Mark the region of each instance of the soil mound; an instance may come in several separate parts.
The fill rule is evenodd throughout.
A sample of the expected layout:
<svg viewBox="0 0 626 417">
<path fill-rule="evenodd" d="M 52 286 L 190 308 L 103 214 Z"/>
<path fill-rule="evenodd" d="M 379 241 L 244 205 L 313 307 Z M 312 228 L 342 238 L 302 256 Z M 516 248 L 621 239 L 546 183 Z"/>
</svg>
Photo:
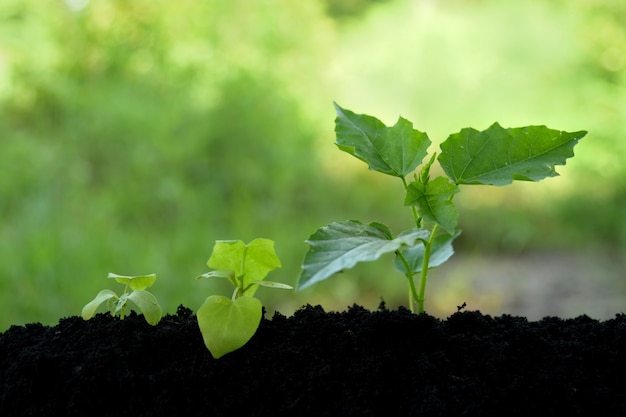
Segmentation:
<svg viewBox="0 0 626 417">
<path fill-rule="evenodd" d="M 512 316 L 491 317 L 477 312 L 458 312 L 444 321 L 428 315 L 412 315 L 407 309 L 369 311 L 356 305 L 341 313 L 326 312 L 320 307 L 306 306 L 288 318 L 276 313 L 271 320 L 264 318 L 254 338 L 243 348 L 215 361 L 204 346 L 193 312 L 181 306 L 175 315 L 166 315 L 156 327 L 150 326 L 134 312 L 123 321 L 101 313 L 88 322 L 79 317 L 63 318 L 56 327 L 37 324 L 12 327 L 0 335 L 0 416 L 63 416 L 67 417 L 104 416 L 249 416 L 386 416 L 626 416 L 626 316 L 622 315 L 601 322 L 585 316 L 565 320 L 551 317 L 535 322 Z"/>
</svg>

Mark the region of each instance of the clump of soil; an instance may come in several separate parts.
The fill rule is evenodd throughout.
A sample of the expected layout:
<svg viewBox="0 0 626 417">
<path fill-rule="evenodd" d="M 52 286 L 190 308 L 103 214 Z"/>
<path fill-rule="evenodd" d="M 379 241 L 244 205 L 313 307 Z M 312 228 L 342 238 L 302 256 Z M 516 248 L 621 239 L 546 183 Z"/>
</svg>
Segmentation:
<svg viewBox="0 0 626 417">
<path fill-rule="evenodd" d="M 513 316 L 492 317 L 475 312 L 458 312 L 444 321 L 427 315 L 412 315 L 407 309 L 369 311 L 357 306 L 340 313 L 325 312 L 321 307 L 305 307 L 288 318 L 276 313 L 271 320 L 264 318 L 254 338 L 244 347 L 215 361 L 204 346 L 193 312 L 181 306 L 175 315 L 166 315 L 156 327 L 149 326 L 142 317 L 133 313 L 123 321 L 101 313 L 88 322 L 78 317 L 63 318 L 56 327 L 37 324 L 14 326 L 0 335 L 0 416 L 117 416 L 248 416 L 386 416 L 626 416 L 626 315 L 602 322 L 583 316 L 573 319 L 546 318 L 536 322 Z"/>
</svg>

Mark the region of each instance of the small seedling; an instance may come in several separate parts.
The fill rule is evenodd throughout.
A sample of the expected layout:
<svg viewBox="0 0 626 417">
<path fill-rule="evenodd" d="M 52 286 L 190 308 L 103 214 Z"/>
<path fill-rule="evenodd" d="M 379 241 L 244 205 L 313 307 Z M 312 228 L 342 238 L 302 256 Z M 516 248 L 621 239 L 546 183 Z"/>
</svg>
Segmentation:
<svg viewBox="0 0 626 417">
<path fill-rule="evenodd" d="M 209 296 L 197 312 L 198 323 L 206 346 L 216 359 L 243 346 L 252 338 L 259 326 L 262 316 L 262 302 L 253 296 L 259 286 L 284 289 L 293 289 L 291 286 L 277 282 L 263 281 L 269 272 L 282 266 L 276 254 L 273 241 L 259 238 L 252 241 L 246 245 L 241 241 L 230 240 L 226 241 L 216 241 L 212 254 L 206 265 L 214 270 L 201 275 L 195 279 L 210 278 L 227 279 L 235 288 L 231 298 L 220 295 Z"/>
<path fill-rule="evenodd" d="M 120 283 L 125 285 L 124 293 L 119 297 L 114 291 L 107 289 L 100 291 L 95 298 L 82 308 L 82 316 L 86 321 L 94 316 L 97 309 L 102 303 L 106 302 L 108 309 L 112 315 L 119 314 L 122 321 L 124 319 L 127 306 L 129 300 L 136 304 L 143 314 L 146 321 L 151 325 L 155 325 L 160 321 L 162 314 L 162 310 L 155 296 L 146 290 L 153 285 L 156 279 L 156 275 L 125 276 L 109 273 L 107 278 L 114 279 Z"/>
<path fill-rule="evenodd" d="M 515 180 L 536 181 L 558 175 L 554 165 L 565 165 L 567 159 L 574 155 L 573 148 L 587 131 L 568 132 L 553 130 L 543 126 L 529 126 L 518 128 L 503 128 L 497 122 L 482 132 L 468 127 L 449 136 L 440 146 L 440 154 L 433 153 L 426 163 L 422 164 L 431 142 L 426 133 L 414 129 L 411 122 L 401 117 L 394 126 L 388 127 L 376 118 L 366 115 L 358 115 L 335 104 L 337 116 L 335 120 L 336 144 L 340 149 L 367 163 L 371 170 L 399 178 L 405 193 L 404 205 L 410 206 L 415 227 L 394 237 L 386 225 L 375 222 L 367 224 L 353 220 L 333 223 L 317 230 L 306 242 L 310 246 L 303 263 L 298 289 L 306 288 L 358 263 L 377 260 L 385 253 L 396 253 L 395 266 L 408 280 L 410 306 L 413 311 L 415 301 L 419 313 L 424 312 L 425 292 L 429 268 L 437 267 L 453 255 L 452 241 L 461 234 L 457 227 L 458 214 L 452 199 L 460 191 L 459 186 L 476 184 L 502 186 Z M 430 170 L 436 159 L 445 174 L 431 179 Z M 419 273 L 419 286 L 415 285 L 414 277 Z M 413 172 L 421 165 L 419 172 Z"/>
</svg>

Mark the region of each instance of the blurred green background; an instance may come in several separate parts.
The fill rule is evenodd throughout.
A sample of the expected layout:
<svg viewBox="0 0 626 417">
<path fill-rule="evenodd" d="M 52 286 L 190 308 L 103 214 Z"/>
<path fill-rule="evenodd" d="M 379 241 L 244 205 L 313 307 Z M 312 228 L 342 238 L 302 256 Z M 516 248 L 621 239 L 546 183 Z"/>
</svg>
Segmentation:
<svg viewBox="0 0 626 417">
<path fill-rule="evenodd" d="M 427 311 L 447 317 L 465 300 L 470 308 L 492 312 L 612 315 L 626 306 L 626 178 L 626 3 L 622 0 L 568 0 L 509 2 L 494 0 L 232 0 L 227 2 L 216 0 L 3 0 L 0 7 L 0 329 L 35 321 L 53 325 L 60 317 L 75 315 L 102 288 L 117 289 L 106 277 L 108 271 L 126 275 L 158 273 L 153 291 L 168 314 L 181 304 L 196 310 L 211 292 L 231 293 L 226 285 L 193 279 L 204 271 L 215 239 L 273 238 L 284 266 L 269 278 L 295 285 L 306 248 L 304 240 L 318 227 L 340 219 L 387 222 L 396 232 L 412 226 L 399 181 L 373 173 L 333 145 L 333 100 L 358 113 L 372 114 L 391 125 L 402 114 L 438 143 L 467 125 L 483 130 L 496 120 L 506 128 L 539 123 L 561 130 L 589 130 L 561 175 L 537 184 L 522 183 L 503 188 L 465 187 L 457 197 L 463 234 L 457 241 L 454 260 L 432 272 Z M 355 302 L 376 309 L 382 295 L 389 306 L 406 305 L 405 282 L 387 260 L 363 265 L 306 291 L 291 293 L 261 289 L 257 293 L 269 309 L 289 314 L 306 302 L 340 310 Z M 542 310 L 547 305 L 566 305 L 562 310 Z"/>
</svg>

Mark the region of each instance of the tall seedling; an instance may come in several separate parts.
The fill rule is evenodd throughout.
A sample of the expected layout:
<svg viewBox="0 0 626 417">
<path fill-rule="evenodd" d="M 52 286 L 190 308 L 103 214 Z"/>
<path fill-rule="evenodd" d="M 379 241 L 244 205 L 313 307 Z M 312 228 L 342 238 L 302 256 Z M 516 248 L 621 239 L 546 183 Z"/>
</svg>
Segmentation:
<svg viewBox="0 0 626 417">
<path fill-rule="evenodd" d="M 545 126 L 529 126 L 517 128 L 503 128 L 496 122 L 483 132 L 468 127 L 450 135 L 440 146 L 440 154 L 433 153 L 425 162 L 431 142 L 427 134 L 414 129 L 411 122 L 400 117 L 394 126 L 388 127 L 374 117 L 356 114 L 335 104 L 336 112 L 335 127 L 337 148 L 367 163 L 370 169 L 399 179 L 404 189 L 404 204 L 410 207 L 414 227 L 395 236 L 385 224 L 375 222 L 367 224 L 355 220 L 336 222 L 317 230 L 307 241 L 309 248 L 303 263 L 298 289 L 306 288 L 360 262 L 374 261 L 387 253 L 396 253 L 395 266 L 407 279 L 409 290 L 409 304 L 413 311 L 416 303 L 418 312 L 424 312 L 425 293 L 429 270 L 448 260 L 453 253 L 452 241 L 461 233 L 457 230 L 458 214 L 452 199 L 460 190 L 459 185 L 506 185 L 515 180 L 526 181 L 537 181 L 558 175 L 554 165 L 564 165 L 567 158 L 574 156 L 573 149 L 580 139 L 586 135 L 587 131 L 567 132 L 550 129 Z M 430 169 L 437 160 L 446 176 L 430 177 Z M 420 276 L 416 286 L 415 276 Z"/>
</svg>

